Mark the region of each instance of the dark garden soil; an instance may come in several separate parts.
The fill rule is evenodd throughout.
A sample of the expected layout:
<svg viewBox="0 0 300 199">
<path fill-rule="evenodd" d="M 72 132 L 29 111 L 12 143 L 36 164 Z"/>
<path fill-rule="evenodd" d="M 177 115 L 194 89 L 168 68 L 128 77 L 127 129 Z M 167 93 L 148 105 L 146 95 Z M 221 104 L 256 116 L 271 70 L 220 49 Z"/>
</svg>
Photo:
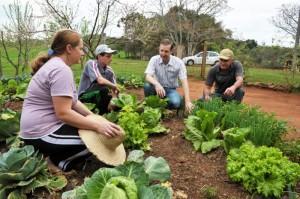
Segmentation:
<svg viewBox="0 0 300 199">
<path fill-rule="evenodd" d="M 172 113 L 171 117 L 164 119 L 164 125 L 170 129 L 169 133 L 165 135 L 157 135 L 150 138 L 152 151 L 146 153 L 147 156 L 152 155 L 157 157 L 162 156 L 167 160 L 171 168 L 172 177 L 170 181 L 174 192 L 175 198 L 187 198 L 191 199 L 210 198 L 205 196 L 207 188 L 215 188 L 219 199 L 238 199 L 251 198 L 251 195 L 244 191 L 243 187 L 230 181 L 226 173 L 226 159 L 225 152 L 219 149 L 205 155 L 194 151 L 190 142 L 185 140 L 182 135 L 184 131 L 183 117 L 176 115 L 176 113 Z M 277 118 L 286 120 L 290 126 L 295 127 L 288 134 L 285 139 L 293 140 L 300 139 L 300 95 L 280 92 L 252 87 L 247 87 L 244 102 L 252 106 L 256 105 L 261 106 L 262 110 L 268 112 L 274 112 Z M 69 190 L 77 185 L 81 185 L 85 176 L 89 176 L 99 167 L 99 163 L 92 159 L 83 171 L 76 171 L 65 173 L 69 183 L 65 190 Z M 203 86 L 203 82 L 192 78 L 189 81 L 190 93 L 192 100 L 198 99 L 202 92 Z M 44 192 L 39 192 L 35 198 L 59 198 L 59 194 L 50 196 Z M 130 89 L 128 93 L 133 93 L 137 95 L 140 100 L 143 96 L 142 89 Z"/>
</svg>

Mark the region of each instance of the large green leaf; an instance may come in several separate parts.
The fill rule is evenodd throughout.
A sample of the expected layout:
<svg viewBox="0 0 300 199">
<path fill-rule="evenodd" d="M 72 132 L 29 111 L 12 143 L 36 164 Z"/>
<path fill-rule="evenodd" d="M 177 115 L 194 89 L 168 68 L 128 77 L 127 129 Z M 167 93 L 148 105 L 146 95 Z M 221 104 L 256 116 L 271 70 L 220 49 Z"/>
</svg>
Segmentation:
<svg viewBox="0 0 300 199">
<path fill-rule="evenodd" d="M 162 99 L 156 95 L 153 95 L 146 97 L 144 100 L 145 105 L 153 108 L 157 108 L 162 109 L 166 108 L 167 104 L 168 104 L 168 100 L 167 98 L 163 99 Z"/>
<path fill-rule="evenodd" d="M 86 189 L 87 197 L 92 199 L 94 198 L 96 199 L 100 198 L 101 193 L 103 189 L 108 182 L 111 177 L 120 176 L 121 174 L 117 169 L 113 168 L 102 168 L 98 170 L 90 177 L 92 178 L 87 179 L 84 184 L 84 188 Z"/>
<path fill-rule="evenodd" d="M 1 155 L 0 158 L 0 171 L 10 170 L 14 170 L 19 169 L 21 165 L 23 165 L 27 158 L 34 154 L 34 150 L 33 146 L 29 145 L 27 145 L 22 148 L 12 148 L 7 152 Z M 0 177 L 0 181 L 1 183 L 1 179 Z"/>
<path fill-rule="evenodd" d="M 6 109 L 1 113 L 0 118 L 0 141 L 3 141 L 13 136 L 13 137 L 17 135 L 19 130 L 20 120 L 20 113 L 15 112 L 10 110 L 11 109 Z"/>
<path fill-rule="evenodd" d="M 138 197 L 137 192 L 137 188 L 135 183 L 133 179 L 123 176 L 120 176 L 116 177 L 112 177 L 103 189 L 101 194 L 100 199 L 137 199 Z"/>
<path fill-rule="evenodd" d="M 158 109 L 156 108 L 146 107 L 145 106 L 144 111 L 141 115 L 141 119 L 143 120 L 146 125 L 146 128 L 151 128 L 149 129 L 156 127 L 160 121 L 161 117 L 161 111 Z"/>
<path fill-rule="evenodd" d="M 149 187 L 151 189 L 154 196 L 154 198 L 167 199 L 172 199 L 172 190 L 171 188 L 162 186 L 157 184 L 158 185 L 153 185 Z"/>
<path fill-rule="evenodd" d="M 127 195 L 126 197 L 126 192 L 124 190 L 117 187 L 111 184 L 106 184 L 106 185 L 101 193 L 101 195 L 99 199 L 128 199 Z"/>
<path fill-rule="evenodd" d="M 122 176 L 125 176 L 134 179 L 135 182 L 138 188 L 145 185 L 148 186 L 150 182 L 148 174 L 145 171 L 144 164 L 142 163 L 130 162 L 126 162 L 126 163 L 115 168 L 119 171 L 120 171 Z"/>
<path fill-rule="evenodd" d="M 130 161 L 139 163 L 143 163 L 144 159 L 144 151 L 140 150 L 134 150 L 132 151 L 131 151 L 127 157 L 127 161 L 130 162 Z"/>
<path fill-rule="evenodd" d="M 112 104 L 118 107 L 122 108 L 127 105 L 127 106 L 131 106 L 135 108 L 137 105 L 137 101 L 136 96 L 129 95 L 129 94 L 122 93 L 120 94 L 119 94 L 118 98 L 113 98 L 111 101 Z"/>
<path fill-rule="evenodd" d="M 223 131 L 224 141 L 224 148 L 226 153 L 229 153 L 230 149 L 235 148 L 239 148 L 245 141 L 246 143 L 246 138 L 247 136 L 250 132 L 250 128 L 239 128 L 235 127 L 237 128 L 232 128 L 228 129 L 225 131 Z"/>
<path fill-rule="evenodd" d="M 162 182 L 167 180 L 170 179 L 171 172 L 168 164 L 164 158 L 160 157 L 156 158 L 156 157 L 151 156 L 147 158 L 144 163 L 145 165 L 145 170 L 148 175 L 149 175 L 149 181 L 158 180 Z"/>
<path fill-rule="evenodd" d="M 223 144 L 223 140 L 219 140 L 213 139 L 209 141 L 202 142 L 201 148 L 201 152 L 204 153 L 210 152 L 213 149 L 217 148 Z"/>
<path fill-rule="evenodd" d="M 51 177 L 47 170 L 47 164 L 42 155 L 35 152 L 33 146 L 28 145 L 22 148 L 12 148 L 7 152 L 0 156 L 0 163 L 5 166 L 0 168 L 0 173 L 1 195 L 6 189 L 6 194 L 8 198 L 20 198 L 19 195 L 24 195 L 31 192 L 37 188 L 41 187 L 45 187 L 49 190 L 59 190 L 63 188 L 67 183 L 66 179 L 62 180 L 62 178 L 55 178 Z"/>
<path fill-rule="evenodd" d="M 63 192 L 62 197 L 62 199 L 88 199 L 87 197 L 87 193 L 85 188 L 83 187 L 85 186 L 80 186 L 72 190 L 65 192 Z"/>
<path fill-rule="evenodd" d="M 60 190 L 67 185 L 68 182 L 65 176 L 61 175 L 59 176 L 53 176 L 52 178 L 48 179 L 48 185 L 47 188 L 48 186 L 51 190 L 56 191 Z"/>
<path fill-rule="evenodd" d="M 139 191 L 139 199 L 172 199 L 172 189 L 170 188 L 164 187 L 160 185 L 153 185 L 149 187 L 142 187 Z"/>
</svg>

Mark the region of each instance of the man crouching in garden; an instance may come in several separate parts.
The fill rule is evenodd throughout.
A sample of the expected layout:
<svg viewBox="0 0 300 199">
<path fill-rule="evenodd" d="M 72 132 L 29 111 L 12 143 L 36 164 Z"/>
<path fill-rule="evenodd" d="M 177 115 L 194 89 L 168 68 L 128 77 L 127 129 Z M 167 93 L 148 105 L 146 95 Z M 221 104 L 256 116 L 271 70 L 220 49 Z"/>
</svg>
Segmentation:
<svg viewBox="0 0 300 199">
<path fill-rule="evenodd" d="M 211 97 L 220 97 L 223 101 L 227 101 L 236 100 L 237 102 L 241 102 L 243 98 L 244 94 L 244 90 L 242 89 L 243 81 L 243 68 L 241 63 L 237 60 L 233 60 L 234 54 L 230 49 L 223 49 L 220 53 L 219 59 L 219 63 L 218 63 L 209 70 L 205 84 L 203 95 L 202 99 L 207 100 L 211 99 Z M 215 82 L 215 92 L 211 94 L 212 87 Z"/>
</svg>

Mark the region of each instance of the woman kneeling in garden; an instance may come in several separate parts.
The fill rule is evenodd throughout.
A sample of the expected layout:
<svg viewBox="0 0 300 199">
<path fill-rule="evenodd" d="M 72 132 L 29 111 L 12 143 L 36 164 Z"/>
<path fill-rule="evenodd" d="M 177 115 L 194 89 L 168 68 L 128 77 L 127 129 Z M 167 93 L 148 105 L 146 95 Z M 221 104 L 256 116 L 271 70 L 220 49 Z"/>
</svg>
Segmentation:
<svg viewBox="0 0 300 199">
<path fill-rule="evenodd" d="M 76 32 L 71 30 L 61 30 L 56 33 L 47 55 L 40 55 L 32 63 L 33 76 L 30 82 L 24 102 L 23 106 L 20 126 L 21 130 L 20 136 L 25 143 L 32 145 L 38 150 L 48 156 L 51 161 L 62 170 L 67 171 L 73 168 L 74 164 L 84 160 L 91 155 L 79 135 L 78 129 L 92 130 L 109 138 L 114 137 L 118 137 L 122 132 L 121 127 L 102 118 L 95 120 L 85 116 L 94 114 L 90 110 L 77 99 L 78 98 L 72 70 L 70 66 L 79 63 L 80 59 L 84 54 L 83 49 L 83 42 L 80 35 Z"/>
</svg>

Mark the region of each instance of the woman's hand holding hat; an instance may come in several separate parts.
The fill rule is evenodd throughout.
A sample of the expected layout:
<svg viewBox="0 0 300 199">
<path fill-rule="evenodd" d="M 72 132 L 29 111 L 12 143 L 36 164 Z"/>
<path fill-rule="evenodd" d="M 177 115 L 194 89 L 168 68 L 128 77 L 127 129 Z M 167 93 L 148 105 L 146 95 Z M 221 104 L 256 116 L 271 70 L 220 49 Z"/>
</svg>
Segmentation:
<svg viewBox="0 0 300 199">
<path fill-rule="evenodd" d="M 122 128 L 119 126 L 98 115 L 93 114 L 86 117 L 94 121 L 96 126 L 94 130 L 89 130 L 79 129 L 79 135 L 91 153 L 92 152 L 98 159 L 106 164 L 116 166 L 124 163 L 126 159 L 126 153 L 124 147 L 122 143 L 125 138 L 125 134 Z"/>
<path fill-rule="evenodd" d="M 99 120 L 97 121 L 98 125 L 97 124 L 96 132 L 104 135 L 108 137 L 115 137 L 120 135 L 121 133 L 122 135 L 122 131 L 121 127 L 116 124 L 109 121 L 102 117 L 101 116 L 101 120 L 99 116 Z"/>
</svg>

